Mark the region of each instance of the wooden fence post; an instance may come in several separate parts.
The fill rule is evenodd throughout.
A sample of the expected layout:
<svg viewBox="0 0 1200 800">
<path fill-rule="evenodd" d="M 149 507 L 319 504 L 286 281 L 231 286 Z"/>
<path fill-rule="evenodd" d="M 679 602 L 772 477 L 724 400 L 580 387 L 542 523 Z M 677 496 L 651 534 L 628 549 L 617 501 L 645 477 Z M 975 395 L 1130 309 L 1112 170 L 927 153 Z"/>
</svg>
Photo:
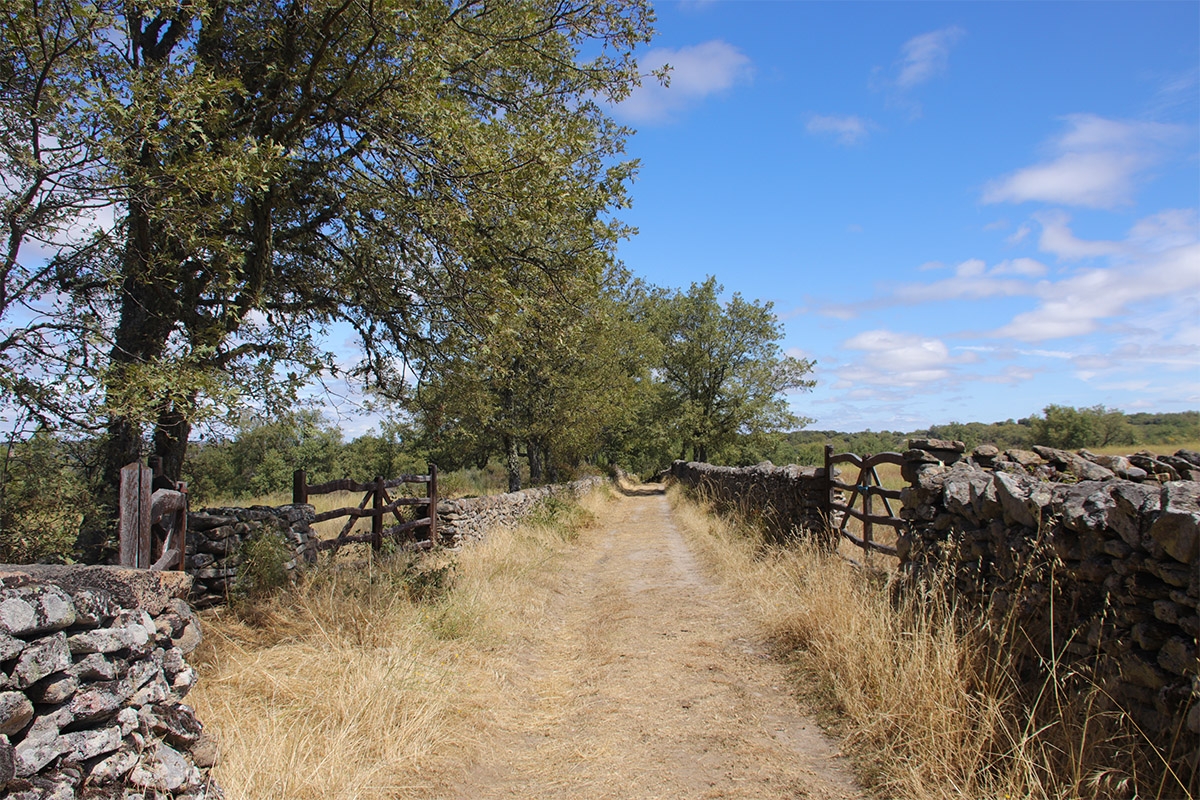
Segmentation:
<svg viewBox="0 0 1200 800">
<path fill-rule="evenodd" d="M 430 503 L 428 512 L 430 521 L 429 532 L 431 542 L 435 545 L 439 543 L 438 520 L 437 506 L 438 502 L 437 491 L 437 467 L 432 463 L 428 465 L 429 473 L 429 478 L 428 491 Z"/>
<path fill-rule="evenodd" d="M 153 478 L 152 471 L 138 462 L 134 462 L 122 468 L 119 501 L 119 561 L 122 566 L 148 569 L 151 565 L 151 490 Z"/>
<path fill-rule="evenodd" d="M 383 478 L 377 476 L 374 483 L 372 526 L 372 549 L 377 553 L 382 549 L 383 511 L 385 490 Z"/>
<path fill-rule="evenodd" d="M 308 502 L 308 499 L 306 471 L 302 469 L 294 470 L 293 477 L 293 504 L 304 504 Z"/>
</svg>

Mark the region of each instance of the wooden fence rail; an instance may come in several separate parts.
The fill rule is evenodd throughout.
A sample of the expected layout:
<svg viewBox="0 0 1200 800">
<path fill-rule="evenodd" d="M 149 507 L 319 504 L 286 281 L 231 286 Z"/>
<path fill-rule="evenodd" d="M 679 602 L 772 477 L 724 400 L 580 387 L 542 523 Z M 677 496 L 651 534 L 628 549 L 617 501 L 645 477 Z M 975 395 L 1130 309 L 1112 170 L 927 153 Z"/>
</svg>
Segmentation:
<svg viewBox="0 0 1200 800">
<path fill-rule="evenodd" d="M 437 467 L 430 463 L 428 474 L 406 475 L 386 480 L 380 477 L 369 483 L 360 483 L 347 479 L 336 480 L 316 485 L 308 485 L 305 470 L 295 470 L 293 477 L 293 503 L 307 503 L 310 496 L 338 492 L 365 492 L 361 501 L 357 506 L 342 507 L 322 512 L 313 518 L 314 523 L 345 517 L 349 518 L 337 537 L 318 542 L 317 550 L 336 550 L 347 544 L 369 542 L 376 552 L 380 551 L 385 536 L 394 538 L 420 528 L 428 528 L 428 540 L 416 542 L 417 547 L 431 547 L 439 542 L 437 510 Z M 424 497 L 391 497 L 388 491 L 407 484 L 424 484 L 428 487 Z M 359 518 L 371 518 L 372 529 L 369 534 L 350 534 Z M 406 520 L 399 510 L 410 505 L 418 513 L 424 508 L 425 516 Z M 384 518 L 392 514 L 398 524 L 384 529 Z"/>
<path fill-rule="evenodd" d="M 897 548 L 874 540 L 874 526 L 879 525 L 892 527 L 899 536 L 907 527 L 907 522 L 901 519 L 892 507 L 890 500 L 900 501 L 902 492 L 884 488 L 876 468 L 884 464 L 903 465 L 903 455 L 892 452 L 864 456 L 848 453 L 834 454 L 832 445 L 825 445 L 825 473 L 829 481 L 828 513 L 831 520 L 841 519 L 837 522 L 839 535 L 868 553 L 873 551 L 892 556 L 898 556 Z M 859 469 L 854 484 L 842 483 L 834 478 L 834 466 L 845 462 Z M 851 517 L 862 522 L 862 537 L 858 537 L 846 528 Z M 873 499 L 880 498 L 888 515 L 875 514 Z M 837 492 L 848 492 L 847 499 L 843 502 L 838 499 Z"/>
</svg>

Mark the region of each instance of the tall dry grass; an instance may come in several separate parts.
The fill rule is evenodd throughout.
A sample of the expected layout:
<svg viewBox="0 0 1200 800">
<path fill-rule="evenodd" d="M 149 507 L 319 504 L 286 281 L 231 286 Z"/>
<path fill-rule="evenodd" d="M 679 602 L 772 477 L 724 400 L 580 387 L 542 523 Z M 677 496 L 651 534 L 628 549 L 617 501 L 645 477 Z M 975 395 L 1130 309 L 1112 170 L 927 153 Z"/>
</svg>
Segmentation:
<svg viewBox="0 0 1200 800">
<path fill-rule="evenodd" d="M 576 504 L 550 503 L 530 523 L 514 530 L 501 530 L 456 554 L 442 552 L 417 561 L 405 557 L 323 565 L 286 591 L 253 605 L 206 612 L 203 617 L 205 640 L 195 657 L 201 679 L 189 699 L 219 744 L 221 759 L 214 773 L 231 800 L 366 800 L 428 796 L 443 775 L 468 757 L 504 680 L 492 668 L 493 656 L 529 630 L 545 623 L 552 576 L 580 530 L 589 524 L 606 495 L 598 493 Z"/>
<path fill-rule="evenodd" d="M 795 670 L 797 690 L 844 738 L 843 752 L 853 757 L 864 781 L 881 797 L 920 800 L 951 798 L 1066 800 L 1070 798 L 1183 798 L 1186 789 L 1117 713 L 1101 712 L 1099 691 L 1076 678 L 1069 693 L 1048 682 L 1040 695 L 1031 696 L 1018 685 L 1008 649 L 998 645 L 996 630 L 982 618 L 961 612 L 946 595 L 898 593 L 883 574 L 858 569 L 839 556 L 808 547 L 769 547 L 751 527 L 715 516 L 674 489 L 671 496 L 679 520 L 700 556 L 744 603 Z"/>
</svg>

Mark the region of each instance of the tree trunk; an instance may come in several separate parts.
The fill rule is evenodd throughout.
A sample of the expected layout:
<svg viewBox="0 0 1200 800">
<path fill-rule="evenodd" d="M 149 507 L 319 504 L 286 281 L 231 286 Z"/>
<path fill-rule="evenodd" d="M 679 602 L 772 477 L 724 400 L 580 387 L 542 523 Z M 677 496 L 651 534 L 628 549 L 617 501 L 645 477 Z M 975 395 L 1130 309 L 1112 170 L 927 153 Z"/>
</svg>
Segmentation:
<svg viewBox="0 0 1200 800">
<path fill-rule="evenodd" d="M 186 413 L 175 402 L 165 401 L 159 415 L 153 437 L 154 453 L 162 459 L 163 475 L 172 481 L 179 481 L 182 476 L 182 468 L 186 454 L 191 425 Z M 191 395 L 189 406 L 194 404 L 196 394 L 194 391 Z"/>
<path fill-rule="evenodd" d="M 521 487 L 520 468 L 520 457 L 518 443 L 514 437 L 506 435 L 504 440 L 506 455 L 506 467 L 508 478 L 508 492 L 514 492 L 520 491 Z"/>
<path fill-rule="evenodd" d="M 150 276 L 151 255 L 154 245 L 149 219 L 138 203 L 131 202 L 127 219 L 128 233 L 122 268 L 124 273 L 121 309 L 110 357 L 110 373 L 107 390 L 110 413 L 107 435 L 102 446 L 100 486 L 96 487 L 96 501 L 89 505 L 76 545 L 81 562 L 91 564 L 109 562 L 116 553 L 115 533 L 121 468 L 140 459 L 143 454 L 143 425 L 124 411 L 137 389 L 127 368 L 136 365 L 154 363 L 163 353 L 172 329 L 170 309 L 176 301 L 168 281 L 157 280 Z"/>
<path fill-rule="evenodd" d="M 541 446 L 535 441 L 531 439 L 527 444 L 528 459 L 530 468 L 530 486 L 542 485 L 545 481 L 545 452 Z"/>
</svg>

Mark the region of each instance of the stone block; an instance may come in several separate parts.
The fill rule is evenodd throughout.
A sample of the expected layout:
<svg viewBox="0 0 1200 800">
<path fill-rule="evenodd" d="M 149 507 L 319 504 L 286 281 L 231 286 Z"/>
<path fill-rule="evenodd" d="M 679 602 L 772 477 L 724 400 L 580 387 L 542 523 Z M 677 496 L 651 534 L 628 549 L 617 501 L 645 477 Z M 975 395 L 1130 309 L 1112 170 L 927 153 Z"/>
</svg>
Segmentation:
<svg viewBox="0 0 1200 800">
<path fill-rule="evenodd" d="M 0 692 L 0 734 L 7 736 L 13 736 L 25 728 L 33 718 L 34 714 L 33 705 L 23 692 Z"/>
<path fill-rule="evenodd" d="M 76 624 L 96 627 L 105 624 L 119 613 L 121 609 L 108 591 L 101 589 L 83 589 L 74 593 L 73 598 L 76 610 Z"/>
<path fill-rule="evenodd" d="M 1161 497 L 1161 512 L 1149 530 L 1149 535 L 1166 553 L 1179 562 L 1194 566 L 1200 556 L 1200 482 L 1173 482 L 1163 485 Z"/>
<path fill-rule="evenodd" d="M 0 735 L 0 787 L 2 787 L 15 777 L 15 756 L 14 749 L 7 735 Z"/>
<path fill-rule="evenodd" d="M 0 661 L 7 661 L 13 659 L 24 649 L 26 642 L 10 635 L 6 633 L 0 632 Z"/>
<path fill-rule="evenodd" d="M 71 666 L 71 654 L 65 633 L 61 632 L 30 642 L 22 652 L 10 675 L 17 688 L 25 688 L 54 673 L 66 670 Z"/>
<path fill-rule="evenodd" d="M 28 691 L 29 697 L 35 702 L 41 704 L 59 704 L 64 702 L 74 695 L 79 686 L 79 680 L 74 676 L 64 672 L 49 676 L 30 687 Z"/>
<path fill-rule="evenodd" d="M 75 609 L 70 596 L 57 586 L 46 585 L 42 586 L 26 586 L 0 590 L 0 631 L 15 636 L 31 636 L 67 628 L 76 621 Z"/>
<path fill-rule="evenodd" d="M 107 681 L 116 679 L 127 665 L 123 660 L 108 657 L 101 653 L 92 653 L 78 660 L 69 668 L 68 672 L 85 681 Z"/>
<path fill-rule="evenodd" d="M 62 734 L 60 744 L 64 760 L 78 762 L 92 759 L 118 749 L 122 743 L 121 729 L 115 726 L 94 730 L 84 730 L 72 733 Z"/>
<path fill-rule="evenodd" d="M 131 692 L 126 682 L 119 680 L 92 684 L 87 686 L 73 697 L 67 708 L 77 721 L 91 722 L 115 716 L 122 706 L 130 697 Z"/>
</svg>

